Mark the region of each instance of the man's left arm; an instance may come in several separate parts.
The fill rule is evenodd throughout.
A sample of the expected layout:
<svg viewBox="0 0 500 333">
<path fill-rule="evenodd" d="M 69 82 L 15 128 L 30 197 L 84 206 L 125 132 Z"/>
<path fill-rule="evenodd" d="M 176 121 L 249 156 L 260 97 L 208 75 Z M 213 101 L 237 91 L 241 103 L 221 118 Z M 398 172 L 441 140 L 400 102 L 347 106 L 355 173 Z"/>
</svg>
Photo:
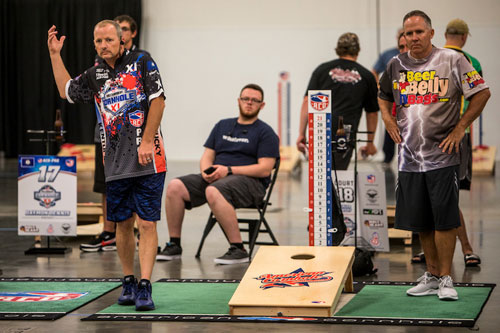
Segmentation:
<svg viewBox="0 0 500 333">
<path fill-rule="evenodd" d="M 151 101 L 148 114 L 148 118 L 146 124 L 143 136 L 138 151 L 138 161 L 143 167 L 154 160 L 154 152 L 153 147 L 154 143 L 154 139 L 160 125 L 165 105 L 163 95 L 159 97 L 155 98 Z"/>
<path fill-rule="evenodd" d="M 486 104 L 491 95 L 489 88 L 486 88 L 474 94 L 470 100 L 467 110 L 458 123 L 455 127 L 445 139 L 440 143 L 439 148 L 442 148 L 442 153 L 447 151 L 450 155 L 454 148 L 457 153 L 459 152 L 459 146 L 462 139 L 465 133 L 466 128 L 468 128 L 476 118 L 480 115 Z"/>
</svg>

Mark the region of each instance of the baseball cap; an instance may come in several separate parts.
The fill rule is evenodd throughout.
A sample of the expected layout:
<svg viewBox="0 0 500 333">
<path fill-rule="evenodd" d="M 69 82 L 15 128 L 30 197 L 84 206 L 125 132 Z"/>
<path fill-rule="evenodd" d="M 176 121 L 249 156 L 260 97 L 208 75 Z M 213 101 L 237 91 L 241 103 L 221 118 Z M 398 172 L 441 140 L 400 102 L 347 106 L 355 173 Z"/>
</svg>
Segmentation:
<svg viewBox="0 0 500 333">
<path fill-rule="evenodd" d="M 454 19 L 449 22 L 446 28 L 446 33 L 449 34 L 454 34 L 459 35 L 468 34 L 470 35 L 468 26 L 466 22 L 462 20 L 457 18 L 458 19 Z"/>
</svg>

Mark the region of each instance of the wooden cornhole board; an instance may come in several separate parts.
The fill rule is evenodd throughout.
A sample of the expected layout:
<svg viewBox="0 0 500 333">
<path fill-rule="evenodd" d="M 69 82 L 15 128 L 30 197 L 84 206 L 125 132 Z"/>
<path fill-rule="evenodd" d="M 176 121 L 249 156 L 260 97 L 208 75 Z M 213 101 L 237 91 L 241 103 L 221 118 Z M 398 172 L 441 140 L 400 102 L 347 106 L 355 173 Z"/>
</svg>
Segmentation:
<svg viewBox="0 0 500 333">
<path fill-rule="evenodd" d="M 279 173 L 291 173 L 297 168 L 301 168 L 301 154 L 295 146 L 280 146 L 280 166 Z"/>
<path fill-rule="evenodd" d="M 473 150 L 472 175 L 477 175 L 486 176 L 494 174 L 495 166 L 496 146 L 476 146 Z"/>
<path fill-rule="evenodd" d="M 354 259 L 354 247 L 321 247 L 299 246 L 261 246 L 234 294 L 229 302 L 230 315 L 269 316 L 310 316 L 331 317 L 344 287 L 346 291 L 353 291 L 352 266 Z M 307 260 L 290 258 L 297 255 L 311 255 L 315 257 Z M 295 281 L 285 279 L 296 277 Z M 306 274 L 315 272 L 318 274 Z"/>
</svg>

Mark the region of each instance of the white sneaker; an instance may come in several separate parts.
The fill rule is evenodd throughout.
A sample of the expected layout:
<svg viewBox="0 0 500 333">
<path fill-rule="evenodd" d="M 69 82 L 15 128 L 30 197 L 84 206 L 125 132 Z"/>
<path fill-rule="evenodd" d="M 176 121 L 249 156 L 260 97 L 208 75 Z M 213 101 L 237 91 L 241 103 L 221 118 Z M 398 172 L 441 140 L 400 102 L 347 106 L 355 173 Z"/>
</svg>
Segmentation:
<svg viewBox="0 0 500 333">
<path fill-rule="evenodd" d="M 437 293 L 440 300 L 452 300 L 450 301 L 458 300 L 458 294 L 454 287 L 453 286 L 453 281 L 451 277 L 452 276 L 447 275 L 440 278 L 439 288 L 438 293 Z"/>
<path fill-rule="evenodd" d="M 438 289 L 440 285 L 439 279 L 431 274 L 431 273 L 426 271 L 423 276 L 417 279 L 418 284 L 411 288 L 406 291 L 407 295 L 412 296 L 420 296 L 435 295 L 438 293 Z"/>
</svg>

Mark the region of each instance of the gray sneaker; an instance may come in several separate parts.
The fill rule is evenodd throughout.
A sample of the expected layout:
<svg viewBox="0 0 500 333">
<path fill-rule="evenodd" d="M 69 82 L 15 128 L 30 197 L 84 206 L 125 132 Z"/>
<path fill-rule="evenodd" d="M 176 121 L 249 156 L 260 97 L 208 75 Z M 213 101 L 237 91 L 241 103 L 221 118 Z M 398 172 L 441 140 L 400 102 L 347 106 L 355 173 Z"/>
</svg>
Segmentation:
<svg viewBox="0 0 500 333">
<path fill-rule="evenodd" d="M 176 243 L 172 243 L 168 242 L 163 250 L 156 256 L 156 260 L 161 261 L 167 261 L 176 259 L 180 259 L 182 254 L 182 248 L 178 245 Z"/>
<path fill-rule="evenodd" d="M 417 279 L 418 284 L 411 288 L 406 291 L 407 295 L 412 296 L 420 296 L 435 295 L 438 293 L 438 289 L 440 285 L 439 279 L 431 274 L 431 273 L 426 271 L 423 276 Z"/>
<path fill-rule="evenodd" d="M 241 249 L 233 245 L 231 245 L 231 246 L 227 252 L 222 256 L 215 259 L 214 260 L 215 263 L 220 264 L 229 264 L 244 263 L 249 262 L 249 256 L 245 249 Z"/>
<path fill-rule="evenodd" d="M 453 301 L 458 300 L 458 294 L 457 292 L 453 286 L 453 282 L 452 278 L 448 275 L 441 277 L 439 281 L 439 288 L 437 293 L 440 300 L 449 300 Z"/>
</svg>

